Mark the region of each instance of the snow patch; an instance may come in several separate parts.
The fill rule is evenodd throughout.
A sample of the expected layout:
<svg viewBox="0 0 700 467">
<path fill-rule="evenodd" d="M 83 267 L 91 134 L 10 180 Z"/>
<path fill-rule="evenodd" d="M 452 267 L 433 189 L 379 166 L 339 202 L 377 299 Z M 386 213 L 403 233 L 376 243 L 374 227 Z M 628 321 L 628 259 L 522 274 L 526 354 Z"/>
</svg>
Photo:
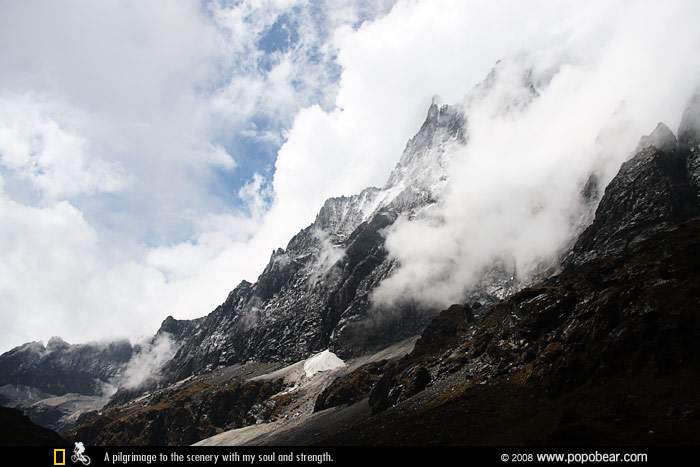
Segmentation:
<svg viewBox="0 0 700 467">
<path fill-rule="evenodd" d="M 335 369 L 344 367 L 347 365 L 333 353 L 328 350 L 326 350 L 306 360 L 303 367 L 307 377 L 309 378 L 313 377 L 316 373 Z"/>
</svg>

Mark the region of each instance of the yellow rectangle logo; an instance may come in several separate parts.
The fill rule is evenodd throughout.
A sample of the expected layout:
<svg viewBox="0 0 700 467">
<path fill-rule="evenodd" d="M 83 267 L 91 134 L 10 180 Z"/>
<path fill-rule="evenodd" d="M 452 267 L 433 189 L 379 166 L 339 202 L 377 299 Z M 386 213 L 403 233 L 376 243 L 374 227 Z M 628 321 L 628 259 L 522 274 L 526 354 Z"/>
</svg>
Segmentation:
<svg viewBox="0 0 700 467">
<path fill-rule="evenodd" d="M 64 449 L 54 449 L 54 465 L 61 465 L 61 466 L 65 465 L 66 454 L 66 450 Z"/>
</svg>

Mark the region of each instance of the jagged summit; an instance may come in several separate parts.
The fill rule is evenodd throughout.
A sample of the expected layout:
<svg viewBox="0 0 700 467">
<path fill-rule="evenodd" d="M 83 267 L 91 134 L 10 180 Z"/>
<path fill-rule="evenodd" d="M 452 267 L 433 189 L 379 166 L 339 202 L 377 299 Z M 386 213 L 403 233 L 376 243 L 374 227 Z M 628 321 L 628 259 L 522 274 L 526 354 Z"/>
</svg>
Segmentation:
<svg viewBox="0 0 700 467">
<path fill-rule="evenodd" d="M 700 119 L 695 119 L 691 116 L 699 104 L 695 96 L 689 103 L 678 132 L 685 137 L 677 139 L 665 124 L 659 123 L 652 133 L 641 138 L 634 156 L 622 164 L 618 173 L 609 184 L 596 210 L 594 221 L 581 235 L 564 262 L 568 265 L 580 265 L 598 257 L 618 254 L 657 232 L 686 221 L 700 215 L 700 166 L 697 152 L 687 145 L 690 135 L 700 133 Z"/>
<path fill-rule="evenodd" d="M 319 212 L 313 225 L 320 231 L 327 233 L 334 241 L 341 241 L 351 234 L 354 229 L 372 215 L 387 197 L 387 193 L 375 187 L 367 187 L 359 195 L 337 197 L 328 199 Z"/>
<path fill-rule="evenodd" d="M 401 188 L 405 189 L 411 187 L 415 190 L 429 191 L 444 181 L 447 175 L 447 165 L 449 161 L 451 145 L 463 145 L 467 143 L 466 128 L 466 118 L 460 109 L 446 105 L 439 107 L 433 102 L 430 107 L 425 121 L 416 135 L 408 142 L 400 159 L 383 189 Z"/>
<path fill-rule="evenodd" d="M 70 344 L 68 343 L 60 337 L 58 336 L 54 336 L 49 339 L 49 340 L 46 346 L 47 349 L 52 350 L 58 349 L 65 348 L 70 346 Z"/>
<path fill-rule="evenodd" d="M 518 60 L 499 60 L 481 83 L 477 84 L 466 96 L 462 104 L 465 109 L 471 108 L 475 106 L 488 106 L 493 115 L 504 115 L 522 110 L 528 106 L 539 94 L 534 83 L 532 70 Z"/>
<path fill-rule="evenodd" d="M 662 122 L 659 122 L 652 133 L 641 137 L 639 142 L 634 152 L 637 153 L 649 147 L 655 147 L 660 150 L 664 151 L 668 151 L 676 149 L 678 142 L 675 136 L 668 126 Z"/>
</svg>

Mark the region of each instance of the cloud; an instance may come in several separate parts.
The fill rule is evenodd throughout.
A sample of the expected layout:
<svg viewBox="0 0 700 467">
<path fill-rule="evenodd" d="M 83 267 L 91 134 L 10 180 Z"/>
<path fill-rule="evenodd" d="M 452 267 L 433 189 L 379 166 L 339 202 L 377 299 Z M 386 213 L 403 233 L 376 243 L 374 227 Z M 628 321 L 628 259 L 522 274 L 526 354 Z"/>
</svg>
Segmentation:
<svg viewBox="0 0 700 467">
<path fill-rule="evenodd" d="M 44 203 L 96 192 L 113 192 L 121 190 L 127 182 L 121 167 L 117 164 L 87 157 L 85 149 L 86 141 L 79 135 L 61 126 L 50 115 L 42 103 L 38 103 L 27 97 L 22 97 L 17 99 L 0 98 L 0 164 L 4 172 L 8 191 L 12 192 L 16 190 L 16 197 L 24 197 L 35 198 L 40 202 Z"/>
</svg>

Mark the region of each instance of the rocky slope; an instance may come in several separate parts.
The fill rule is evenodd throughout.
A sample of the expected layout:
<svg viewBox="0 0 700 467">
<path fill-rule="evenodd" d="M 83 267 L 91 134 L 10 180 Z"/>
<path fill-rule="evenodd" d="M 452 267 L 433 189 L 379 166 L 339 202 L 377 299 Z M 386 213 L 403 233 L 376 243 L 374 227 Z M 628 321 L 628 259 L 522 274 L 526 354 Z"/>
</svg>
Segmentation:
<svg viewBox="0 0 700 467">
<path fill-rule="evenodd" d="M 695 219 L 650 237 L 619 255 L 597 259 L 576 270 L 567 271 L 535 287 L 527 288 L 505 301 L 488 307 L 482 318 L 471 324 L 469 308 L 460 306 L 442 313 L 424 332 L 413 353 L 396 364 L 388 366 L 381 379 L 372 388 L 369 403 L 375 415 L 358 421 L 349 430 L 338 431 L 317 442 L 323 444 L 478 444 L 509 445 L 521 444 L 572 445 L 695 444 L 700 433 L 699 362 L 700 316 L 698 312 L 700 271 L 696 259 L 700 251 L 700 221 Z M 444 329 L 457 333 L 455 345 L 444 345 Z"/>
<path fill-rule="evenodd" d="M 332 353 L 325 351 L 291 365 L 252 363 L 231 366 L 185 380 L 124 403 L 117 403 L 114 399 L 103 411 L 84 414 L 77 428 L 66 435 L 68 439 L 95 445 L 176 445 L 189 444 L 232 430 L 256 430 L 271 431 L 277 428 L 293 426 L 313 413 L 315 400 L 320 392 L 336 377 L 360 367 L 394 360 L 409 351 L 413 341 L 408 341 L 378 353 L 346 364 Z"/>
<path fill-rule="evenodd" d="M 252 364 L 228 368 L 202 377 L 189 379 L 124 404 L 113 403 L 105 409 L 84 414 L 78 422 L 78 427 L 67 437 L 93 445 L 188 445 L 227 429 L 245 426 L 273 419 L 287 400 L 279 394 L 287 387 L 281 378 L 261 379 L 250 379 L 257 374 L 275 369 L 274 365 Z"/>
</svg>

